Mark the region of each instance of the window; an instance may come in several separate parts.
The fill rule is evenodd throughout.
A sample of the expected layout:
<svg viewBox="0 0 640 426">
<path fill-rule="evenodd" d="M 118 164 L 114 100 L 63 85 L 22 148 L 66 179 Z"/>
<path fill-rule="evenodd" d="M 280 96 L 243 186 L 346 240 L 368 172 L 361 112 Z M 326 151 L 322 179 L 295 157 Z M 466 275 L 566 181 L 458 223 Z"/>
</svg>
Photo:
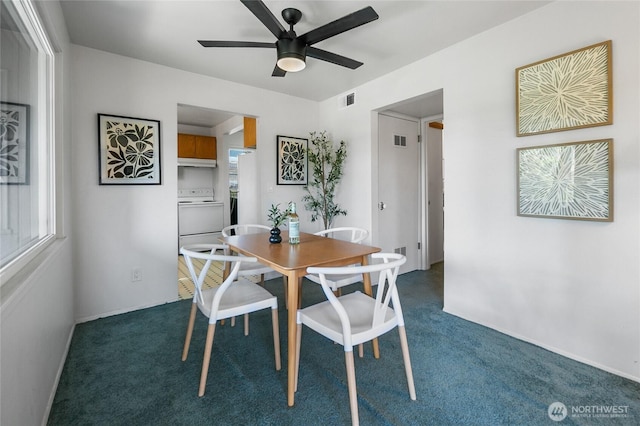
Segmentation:
<svg viewBox="0 0 640 426">
<path fill-rule="evenodd" d="M 54 54 L 31 0 L 2 0 L 0 8 L 0 162 L 0 282 L 5 282 L 54 239 L 55 234 L 53 104 L 53 84 Z"/>
</svg>

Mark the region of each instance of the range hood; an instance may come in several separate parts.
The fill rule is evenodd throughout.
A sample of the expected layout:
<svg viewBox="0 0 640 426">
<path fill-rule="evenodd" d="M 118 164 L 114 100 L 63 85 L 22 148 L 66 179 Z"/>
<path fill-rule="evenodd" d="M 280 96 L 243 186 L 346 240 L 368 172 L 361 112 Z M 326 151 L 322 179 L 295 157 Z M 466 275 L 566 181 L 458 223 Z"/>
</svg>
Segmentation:
<svg viewBox="0 0 640 426">
<path fill-rule="evenodd" d="M 178 166 L 189 167 L 211 167 L 209 168 L 217 167 L 217 161 L 210 159 L 186 158 L 178 158 Z"/>
</svg>

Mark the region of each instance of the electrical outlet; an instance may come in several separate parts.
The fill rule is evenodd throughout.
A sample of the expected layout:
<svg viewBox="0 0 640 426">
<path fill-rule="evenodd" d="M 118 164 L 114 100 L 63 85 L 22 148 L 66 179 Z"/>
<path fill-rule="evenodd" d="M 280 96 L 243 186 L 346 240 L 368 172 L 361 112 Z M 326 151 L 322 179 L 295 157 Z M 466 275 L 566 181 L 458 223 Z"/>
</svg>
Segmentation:
<svg viewBox="0 0 640 426">
<path fill-rule="evenodd" d="M 142 280 L 142 276 L 141 269 L 136 267 L 131 270 L 131 281 L 133 282 L 137 282 Z"/>
</svg>

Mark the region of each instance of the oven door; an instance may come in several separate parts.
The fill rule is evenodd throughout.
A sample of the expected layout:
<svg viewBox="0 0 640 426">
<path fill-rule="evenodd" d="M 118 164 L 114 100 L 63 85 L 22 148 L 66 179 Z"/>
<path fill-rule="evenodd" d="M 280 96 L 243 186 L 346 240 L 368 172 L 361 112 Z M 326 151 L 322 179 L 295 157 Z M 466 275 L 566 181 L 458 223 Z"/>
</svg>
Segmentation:
<svg viewBox="0 0 640 426">
<path fill-rule="evenodd" d="M 223 225 L 223 207 L 222 203 L 182 203 L 178 204 L 179 235 L 183 236 L 199 234 L 217 233 L 221 232 Z"/>
</svg>

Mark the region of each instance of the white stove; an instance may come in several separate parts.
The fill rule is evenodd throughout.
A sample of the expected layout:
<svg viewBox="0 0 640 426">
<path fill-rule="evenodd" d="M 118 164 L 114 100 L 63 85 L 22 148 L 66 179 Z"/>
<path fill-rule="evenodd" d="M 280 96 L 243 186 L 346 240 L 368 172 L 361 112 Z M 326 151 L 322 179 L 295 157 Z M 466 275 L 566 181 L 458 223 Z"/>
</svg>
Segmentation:
<svg viewBox="0 0 640 426">
<path fill-rule="evenodd" d="M 213 188 L 194 188 L 190 189 L 178 189 L 178 203 L 184 203 L 207 202 L 214 202 L 215 194 Z"/>
<path fill-rule="evenodd" d="M 178 215 L 179 247 L 190 244 L 211 243 L 219 243 L 218 239 L 221 235 L 224 219 L 224 203 L 214 201 L 214 190 L 211 188 L 178 189 Z"/>
</svg>

